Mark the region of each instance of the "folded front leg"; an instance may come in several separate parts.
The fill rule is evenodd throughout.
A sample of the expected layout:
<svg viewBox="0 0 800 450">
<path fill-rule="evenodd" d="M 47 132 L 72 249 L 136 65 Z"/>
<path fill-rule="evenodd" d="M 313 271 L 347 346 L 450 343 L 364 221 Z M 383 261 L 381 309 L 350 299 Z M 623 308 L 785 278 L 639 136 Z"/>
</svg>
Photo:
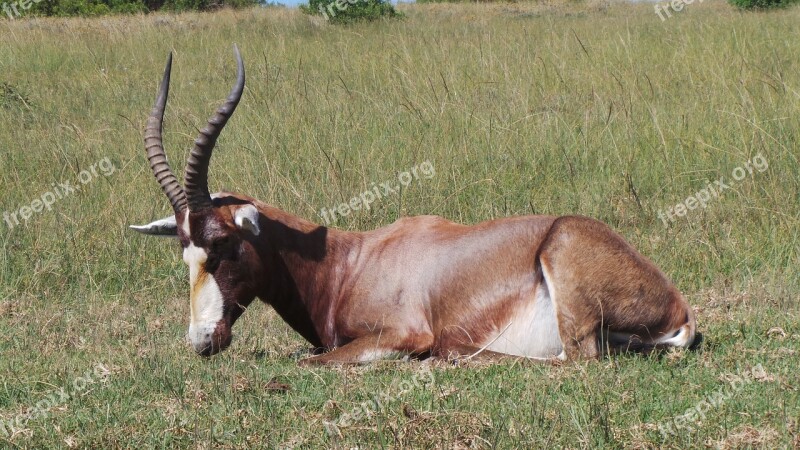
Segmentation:
<svg viewBox="0 0 800 450">
<path fill-rule="evenodd" d="M 433 342 L 433 336 L 428 334 L 415 334 L 403 333 L 391 330 L 383 330 L 379 333 L 359 337 L 342 346 L 320 355 L 310 357 L 300 361 L 301 365 L 352 364 L 359 364 L 384 359 L 396 359 L 411 355 L 417 355 L 429 352 Z"/>
</svg>

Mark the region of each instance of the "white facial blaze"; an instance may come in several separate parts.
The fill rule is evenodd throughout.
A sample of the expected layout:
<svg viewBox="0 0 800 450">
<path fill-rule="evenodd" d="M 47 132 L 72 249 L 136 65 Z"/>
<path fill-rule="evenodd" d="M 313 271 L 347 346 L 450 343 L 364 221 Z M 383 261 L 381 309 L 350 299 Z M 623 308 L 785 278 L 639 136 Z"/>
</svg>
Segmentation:
<svg viewBox="0 0 800 450">
<path fill-rule="evenodd" d="M 223 297 L 218 285 L 212 275 L 205 272 L 203 266 L 208 256 L 204 250 L 191 243 L 188 247 L 184 249 L 183 256 L 184 262 L 188 265 L 190 274 L 190 323 L 188 335 L 196 351 L 200 352 L 211 345 L 213 334 L 218 322 L 223 318 Z M 184 230 L 188 231 L 188 213 L 187 220 L 184 224 Z"/>
</svg>

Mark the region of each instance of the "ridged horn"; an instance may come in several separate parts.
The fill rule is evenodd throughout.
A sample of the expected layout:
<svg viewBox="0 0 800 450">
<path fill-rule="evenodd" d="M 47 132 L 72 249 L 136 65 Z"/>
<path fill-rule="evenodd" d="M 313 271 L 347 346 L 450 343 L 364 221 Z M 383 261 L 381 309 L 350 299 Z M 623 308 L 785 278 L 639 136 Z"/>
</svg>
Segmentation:
<svg viewBox="0 0 800 450">
<path fill-rule="evenodd" d="M 155 103 L 146 124 L 144 141 L 148 160 L 156 179 L 169 200 L 176 215 L 187 208 L 187 201 L 185 192 L 169 166 L 164 150 L 162 140 L 162 133 L 163 117 L 168 96 L 172 61 L 172 53 L 170 53 Z"/>
<path fill-rule="evenodd" d="M 193 212 L 205 210 L 212 206 L 212 201 L 208 188 L 208 169 L 211 156 L 217 139 L 225 125 L 233 114 L 239 102 L 243 92 L 245 81 L 244 65 L 238 47 L 234 44 L 234 51 L 237 62 L 237 80 L 226 101 L 220 106 L 209 120 L 207 126 L 201 130 L 188 159 L 185 174 L 185 187 L 189 210 Z"/>
</svg>

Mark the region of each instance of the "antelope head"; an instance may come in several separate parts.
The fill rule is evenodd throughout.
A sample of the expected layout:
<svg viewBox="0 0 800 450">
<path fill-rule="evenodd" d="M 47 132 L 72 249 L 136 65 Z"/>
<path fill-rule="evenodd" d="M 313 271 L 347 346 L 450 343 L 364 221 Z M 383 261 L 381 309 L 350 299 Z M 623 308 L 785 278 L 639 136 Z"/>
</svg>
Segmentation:
<svg viewBox="0 0 800 450">
<path fill-rule="evenodd" d="M 151 235 L 177 237 L 183 249 L 183 259 L 190 269 L 190 321 L 188 336 L 196 352 L 204 356 L 209 356 L 228 348 L 232 339 L 231 329 L 234 323 L 263 288 L 257 274 L 262 272 L 261 261 L 255 240 L 261 233 L 261 215 L 252 200 L 231 194 L 210 194 L 208 188 L 208 169 L 211 156 L 217 139 L 240 100 L 245 82 L 244 66 L 238 48 L 234 47 L 238 68 L 237 79 L 226 101 L 218 108 L 196 140 L 186 165 L 184 187 L 180 184 L 169 166 L 162 143 L 162 122 L 169 89 L 172 55 L 168 59 L 156 101 L 145 127 L 145 145 L 149 162 L 156 179 L 172 205 L 174 215 L 143 226 L 130 226 L 136 231 Z"/>
</svg>

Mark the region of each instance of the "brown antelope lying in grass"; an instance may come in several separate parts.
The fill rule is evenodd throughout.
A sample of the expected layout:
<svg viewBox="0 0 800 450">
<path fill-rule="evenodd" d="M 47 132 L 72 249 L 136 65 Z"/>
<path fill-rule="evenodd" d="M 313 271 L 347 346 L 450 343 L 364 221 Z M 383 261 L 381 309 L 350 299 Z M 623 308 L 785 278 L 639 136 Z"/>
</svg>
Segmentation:
<svg viewBox="0 0 800 450">
<path fill-rule="evenodd" d="M 190 275 L 191 320 L 188 334 L 198 354 L 209 356 L 230 346 L 233 325 L 256 296 L 271 305 L 292 328 L 325 353 L 305 359 L 303 363 L 355 363 L 400 356 L 516 356 L 545 360 L 596 358 L 607 350 L 647 350 L 663 347 L 690 347 L 695 341 L 695 319 L 692 309 L 664 274 L 604 223 L 584 217 L 532 216 L 500 219 L 465 227 L 435 216 L 406 217 L 386 227 L 363 233 L 345 232 L 320 226 L 246 196 L 226 192 L 210 195 L 207 183 L 208 166 L 216 140 L 241 98 L 245 79 L 243 63 L 237 48 L 238 78 L 226 102 L 218 109 L 196 141 L 186 164 L 184 189 L 170 170 L 162 144 L 162 120 L 168 93 L 171 65 L 169 58 L 156 102 L 146 126 L 145 141 L 150 166 L 172 205 L 175 215 L 132 229 L 148 234 L 178 237 Z"/>
</svg>

